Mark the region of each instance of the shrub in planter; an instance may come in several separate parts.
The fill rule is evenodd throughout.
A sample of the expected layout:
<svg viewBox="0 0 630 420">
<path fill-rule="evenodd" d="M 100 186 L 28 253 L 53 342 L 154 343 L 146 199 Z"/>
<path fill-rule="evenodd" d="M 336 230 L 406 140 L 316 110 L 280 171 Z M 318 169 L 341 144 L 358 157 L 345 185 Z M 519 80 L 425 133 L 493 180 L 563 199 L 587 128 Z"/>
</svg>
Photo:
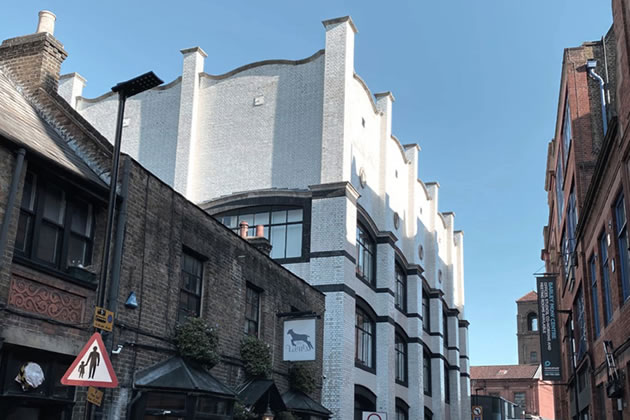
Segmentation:
<svg viewBox="0 0 630 420">
<path fill-rule="evenodd" d="M 289 383 L 291 388 L 309 394 L 315 389 L 316 385 L 314 370 L 305 364 L 293 364 L 289 370 Z"/>
<path fill-rule="evenodd" d="M 200 364 L 206 369 L 210 369 L 219 362 L 220 358 L 218 351 L 218 335 L 203 319 L 194 317 L 188 317 L 185 322 L 176 328 L 174 339 L 180 356 L 184 358 L 190 359 Z"/>
<path fill-rule="evenodd" d="M 246 374 L 251 377 L 269 377 L 272 367 L 269 346 L 265 343 L 256 337 L 247 335 L 243 338 L 241 342 L 240 352 Z"/>
</svg>

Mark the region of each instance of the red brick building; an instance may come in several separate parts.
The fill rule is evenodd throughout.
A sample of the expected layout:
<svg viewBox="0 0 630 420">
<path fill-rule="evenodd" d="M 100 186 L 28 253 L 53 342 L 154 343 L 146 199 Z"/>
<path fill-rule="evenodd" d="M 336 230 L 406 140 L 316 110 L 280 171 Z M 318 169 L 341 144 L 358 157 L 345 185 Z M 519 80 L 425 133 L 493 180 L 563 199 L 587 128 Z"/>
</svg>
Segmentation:
<svg viewBox="0 0 630 420">
<path fill-rule="evenodd" d="M 107 337 L 119 351 L 111 356 L 120 387 L 106 393 L 97 419 L 142 418 L 169 412 L 178 418 L 230 419 L 236 391 L 245 391 L 248 403 L 260 413 L 268 403 L 275 413 L 291 409 L 302 418 L 328 418 L 328 411 L 319 406 L 322 378 L 323 325 L 324 295 L 267 257 L 262 237 L 252 242 L 239 237 L 128 157 L 123 155 L 118 189 L 114 241 L 121 239 L 121 252 L 112 247 L 109 282 L 119 279 L 107 306 L 117 311 L 114 332 Z M 60 385 L 60 378 L 90 336 L 103 249 L 112 146 L 56 93 L 60 67 L 67 54 L 52 34 L 51 15 L 46 15 L 38 33 L 3 41 L 0 52 L 0 418 L 15 420 L 47 419 L 64 420 L 84 418 L 85 389 Z M 280 399 L 289 388 L 289 362 L 283 361 L 283 321 L 300 313 L 315 316 L 315 362 L 306 362 L 312 370 L 316 386 L 310 397 L 294 392 Z M 173 340 L 175 325 L 187 316 L 202 316 L 218 333 L 221 362 L 210 371 L 213 377 L 178 358 Z M 268 345 L 271 356 L 271 380 L 256 382 L 256 392 L 242 386 L 246 379 L 239 347 L 244 334 L 255 335 Z M 44 382 L 22 387 L 15 379 L 21 367 L 36 363 L 44 377 Z M 133 292 L 138 305 L 126 303 Z"/>
<path fill-rule="evenodd" d="M 630 180 L 628 172 L 628 153 L 630 142 L 625 133 L 629 108 L 627 36 L 627 2 L 613 1 L 614 27 L 600 41 L 585 43 L 581 47 L 565 49 L 555 135 L 549 145 L 545 187 L 548 194 L 549 219 L 544 231 L 544 247 L 542 255 L 548 273 L 555 273 L 560 325 L 563 383 L 555 387 L 556 418 L 619 419 L 628 417 L 628 370 L 630 359 L 630 312 L 628 301 L 630 294 L 630 253 L 626 226 L 630 194 Z M 608 368 L 604 347 L 606 341 L 611 342 L 610 353 L 618 368 L 618 378 Z"/>
<path fill-rule="evenodd" d="M 525 408 L 526 418 L 533 418 L 554 419 L 553 392 L 553 384 L 541 380 L 541 372 L 540 365 L 523 364 L 517 365 L 471 366 L 471 395 L 485 395 L 503 398 Z"/>
</svg>

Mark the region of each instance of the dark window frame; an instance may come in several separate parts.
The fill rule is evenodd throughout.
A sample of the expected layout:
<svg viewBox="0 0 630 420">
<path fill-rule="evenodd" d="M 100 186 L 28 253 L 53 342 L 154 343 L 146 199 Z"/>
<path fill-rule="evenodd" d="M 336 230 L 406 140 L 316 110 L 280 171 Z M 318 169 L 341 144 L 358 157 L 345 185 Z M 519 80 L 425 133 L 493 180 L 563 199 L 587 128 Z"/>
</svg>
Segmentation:
<svg viewBox="0 0 630 420">
<path fill-rule="evenodd" d="M 395 401 L 396 420 L 409 420 L 409 406 L 405 401 L 400 398 L 396 398 Z"/>
<path fill-rule="evenodd" d="M 177 318 L 180 323 L 184 322 L 187 317 L 200 317 L 203 297 L 203 267 L 205 258 L 201 257 L 196 253 L 184 248 L 182 251 L 180 275 L 181 273 L 180 295 Z M 186 269 L 186 260 L 191 259 L 193 265 L 198 266 L 199 271 L 193 272 Z M 193 288 L 189 287 L 190 283 L 186 280 L 195 280 L 195 284 Z M 190 307 L 191 300 L 196 302 L 195 307 Z M 182 299 L 186 296 L 186 304 L 184 307 Z"/>
<path fill-rule="evenodd" d="M 601 325 L 599 315 L 599 299 L 597 285 L 597 271 L 596 260 L 595 255 L 592 255 L 589 260 L 589 267 L 591 279 L 591 287 L 592 309 L 592 318 L 593 322 L 594 334 L 595 339 L 599 337 Z"/>
<path fill-rule="evenodd" d="M 406 272 L 399 263 L 395 263 L 395 282 L 396 286 L 395 291 L 395 307 L 406 314 L 407 308 L 408 284 Z"/>
<path fill-rule="evenodd" d="M 408 346 L 409 340 L 408 338 L 402 329 L 397 328 L 395 334 L 395 382 L 406 387 L 408 386 L 409 372 L 409 350 Z M 400 364 L 402 361 L 402 367 Z"/>
<path fill-rule="evenodd" d="M 245 319 L 244 328 L 244 333 L 251 336 L 260 337 L 260 332 L 262 300 L 262 290 L 254 285 L 247 283 L 245 293 L 245 311 L 244 315 Z M 252 305 L 253 297 L 255 297 L 256 305 L 255 311 L 252 311 Z M 256 318 L 252 318 L 247 315 L 251 312 L 256 314 Z M 252 332 L 252 325 L 255 332 Z"/>
<path fill-rule="evenodd" d="M 424 395 L 428 396 L 432 396 L 432 369 L 431 356 L 430 352 L 425 349 L 423 351 L 423 389 Z"/>
<path fill-rule="evenodd" d="M 446 404 L 450 404 L 451 400 L 450 381 L 450 367 L 449 365 L 445 360 L 443 364 L 444 368 L 444 384 L 445 398 L 445 402 Z"/>
<path fill-rule="evenodd" d="M 528 331 L 533 332 L 537 332 L 538 330 L 538 317 L 536 313 L 534 312 L 529 312 L 527 316 L 527 327 Z M 535 326 L 534 324 L 535 321 Z"/>
<path fill-rule="evenodd" d="M 355 310 L 355 366 L 372 373 L 376 373 L 376 317 L 374 311 L 366 304 L 357 299 Z M 365 347 L 366 339 L 370 347 L 366 351 Z M 361 326 L 359 325 L 360 315 L 364 321 Z M 369 330 L 365 328 L 366 325 L 370 327 Z"/>
<path fill-rule="evenodd" d="M 615 225 L 615 235 L 617 246 L 617 252 L 619 257 L 620 267 L 619 274 L 621 297 L 621 304 L 625 303 L 630 297 L 630 254 L 628 238 L 627 221 L 627 213 L 624 198 L 624 194 L 620 193 L 617 198 L 614 205 Z"/>
<path fill-rule="evenodd" d="M 356 276 L 363 281 L 372 287 L 376 287 L 376 265 L 377 243 L 373 235 L 365 225 L 357 221 L 356 230 Z M 370 258 L 366 261 L 366 256 Z"/>
<path fill-rule="evenodd" d="M 422 305 L 423 313 L 422 311 L 423 321 L 423 330 L 430 333 L 431 331 L 430 320 L 431 322 L 431 311 L 430 304 L 431 300 L 429 292 L 423 288 L 422 291 Z"/>
<path fill-rule="evenodd" d="M 18 228 L 14 250 L 14 254 L 18 260 L 23 260 L 30 264 L 67 275 L 69 269 L 80 264 L 84 267 L 90 266 L 93 262 L 94 240 L 97 205 L 78 189 L 55 177 L 49 176 L 40 171 L 28 171 L 25 177 L 23 189 L 23 194 L 18 217 Z M 57 235 L 56 242 L 52 250 L 55 258 L 47 260 L 38 256 L 38 249 L 43 245 L 42 232 L 44 228 L 54 229 Z M 61 193 L 61 215 L 56 221 L 46 216 L 45 211 L 47 207 L 46 201 L 47 193 L 54 190 Z M 69 256 L 73 242 L 83 244 L 83 252 L 82 261 L 75 265 L 68 261 Z M 87 210 L 83 214 L 85 218 L 84 232 L 77 231 L 73 225 L 80 213 L 81 206 Z M 31 190 L 29 205 L 25 207 L 27 184 Z M 26 220 L 28 223 L 22 231 L 22 227 Z M 18 246 L 18 242 L 23 244 L 22 250 Z"/>
<path fill-rule="evenodd" d="M 612 301 L 609 267 L 608 268 L 609 263 L 607 239 L 607 234 L 605 229 L 601 235 L 600 235 L 598 240 L 600 255 L 600 273 L 602 277 L 604 312 L 604 326 L 608 326 L 612 319 L 613 314 Z"/>
</svg>

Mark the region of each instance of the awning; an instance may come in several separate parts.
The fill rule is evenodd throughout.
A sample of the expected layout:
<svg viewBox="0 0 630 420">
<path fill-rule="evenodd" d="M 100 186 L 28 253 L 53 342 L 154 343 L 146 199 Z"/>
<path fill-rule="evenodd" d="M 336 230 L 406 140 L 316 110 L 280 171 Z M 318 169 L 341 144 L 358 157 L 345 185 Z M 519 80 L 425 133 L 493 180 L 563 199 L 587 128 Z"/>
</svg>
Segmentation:
<svg viewBox="0 0 630 420">
<path fill-rule="evenodd" d="M 327 409 L 322 405 L 311 398 L 303 392 L 295 390 L 290 390 L 282 395 L 283 400 L 288 410 L 296 413 L 313 415 L 321 417 L 328 418 L 332 415 L 332 412 Z"/>
<path fill-rule="evenodd" d="M 217 396 L 229 399 L 235 399 L 236 395 L 231 389 L 224 385 L 199 365 L 193 362 L 184 360 L 180 357 L 176 356 L 154 365 L 141 371 L 136 374 L 134 383 L 135 387 L 159 391 L 191 392 L 211 394 Z"/>
<path fill-rule="evenodd" d="M 280 394 L 274 382 L 269 379 L 252 379 L 238 387 L 237 391 L 239 399 L 242 401 L 245 406 L 253 408 L 253 411 L 257 413 L 265 413 L 268 404 L 273 411 L 276 412 L 286 411 L 286 407 Z"/>
</svg>

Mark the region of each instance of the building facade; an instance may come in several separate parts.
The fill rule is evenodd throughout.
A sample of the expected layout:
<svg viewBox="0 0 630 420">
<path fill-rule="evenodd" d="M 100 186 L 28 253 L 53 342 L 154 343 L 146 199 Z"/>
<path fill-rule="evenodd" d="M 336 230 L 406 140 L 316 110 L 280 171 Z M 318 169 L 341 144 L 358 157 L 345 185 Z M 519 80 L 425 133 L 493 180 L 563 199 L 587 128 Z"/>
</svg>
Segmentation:
<svg viewBox="0 0 630 420">
<path fill-rule="evenodd" d="M 615 6 L 614 27 L 600 41 L 585 43 L 581 47 L 565 49 L 555 136 L 548 146 L 546 187 L 548 194 L 549 219 L 544 231 L 544 247 L 542 255 L 548 273 L 555 273 L 559 312 L 563 381 L 555 389 L 556 418 L 617 419 L 628 416 L 628 386 L 627 379 L 629 356 L 628 298 L 630 294 L 630 265 L 626 227 L 629 191 L 628 172 L 628 142 L 621 122 L 627 113 L 623 104 L 627 103 L 628 93 L 621 88 L 627 84 L 628 67 L 625 34 L 624 11 L 628 7 L 620 2 L 612 2 Z"/>
<path fill-rule="evenodd" d="M 118 189 L 114 241 L 121 246 L 112 247 L 106 306 L 116 312 L 113 332 L 104 338 L 113 347 L 111 358 L 120 386 L 106 393 L 96 418 L 113 419 L 151 418 L 169 413 L 178 418 L 232 419 L 234 401 L 242 399 L 245 406 L 262 415 L 268 404 L 275 414 L 290 410 L 301 419 L 325 419 L 331 413 L 321 406 L 324 310 L 325 295 L 268 257 L 268 241 L 260 236 L 250 239 L 236 235 L 129 157 L 123 155 Z M 54 15 L 42 11 L 37 33 L 4 41 L 0 46 L 0 256 L 0 418 L 13 420 L 50 419 L 59 420 L 84 419 L 86 387 L 61 386 L 59 380 L 93 332 L 92 324 L 101 269 L 112 152 L 111 144 L 56 93 L 60 67 L 67 54 L 54 35 Z M 209 373 L 178 354 L 173 331 L 189 317 L 202 317 L 217 334 L 220 361 Z M 314 318 L 316 332 L 308 337 L 316 354 L 315 362 L 284 362 L 284 320 Z M 246 373 L 239 343 L 247 335 L 257 337 L 269 351 L 271 371 L 268 378 L 251 378 Z M 310 369 L 315 386 L 309 395 L 290 388 L 289 368 L 298 364 Z M 28 365 L 44 376 L 41 383 L 15 381 Z"/>
<path fill-rule="evenodd" d="M 360 418 L 363 411 L 385 412 L 392 418 L 460 419 L 470 417 L 468 350 L 468 323 L 464 317 L 463 233 L 455 229 L 453 213 L 441 213 L 438 208 L 439 184 L 418 180 L 419 146 L 402 144 L 391 132 L 393 95 L 389 92 L 373 94 L 354 70 L 355 25 L 349 17 L 324 21 L 326 48 L 301 61 L 271 60 L 246 65 L 219 76 L 204 73 L 205 52 L 199 47 L 183 50 L 183 75 L 165 86 L 140 94 L 128 102 L 122 148 L 167 183 L 236 231 L 242 222 L 264 225 L 273 258 L 326 295 L 323 402 L 340 419 Z M 85 79 L 75 73 L 62 77 L 58 92 L 109 139 L 113 139 L 115 99 L 110 93 L 91 100 L 80 96 Z"/>
<path fill-rule="evenodd" d="M 533 364 L 538 365 L 540 362 L 539 356 L 540 350 L 540 343 L 538 327 L 538 296 L 536 292 L 532 291 L 517 300 L 517 332 L 518 364 Z"/>
</svg>

